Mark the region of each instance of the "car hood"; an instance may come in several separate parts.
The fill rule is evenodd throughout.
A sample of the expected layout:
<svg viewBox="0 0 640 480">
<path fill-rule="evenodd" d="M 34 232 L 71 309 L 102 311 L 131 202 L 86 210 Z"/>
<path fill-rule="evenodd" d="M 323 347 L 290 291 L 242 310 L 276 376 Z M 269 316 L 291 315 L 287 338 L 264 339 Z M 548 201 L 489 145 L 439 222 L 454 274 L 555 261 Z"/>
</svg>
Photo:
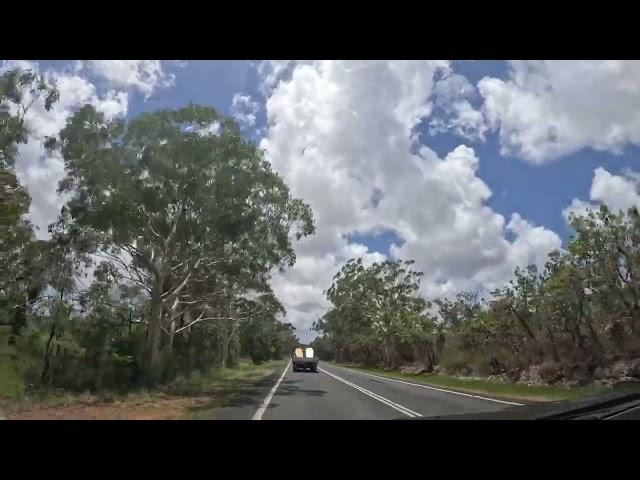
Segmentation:
<svg viewBox="0 0 640 480">
<path fill-rule="evenodd" d="M 640 419 L 640 393 L 636 390 L 632 392 L 628 391 L 578 400 L 537 403 L 514 407 L 495 412 L 491 412 L 423 417 L 419 420 L 534 420 L 597 419 Z"/>
</svg>

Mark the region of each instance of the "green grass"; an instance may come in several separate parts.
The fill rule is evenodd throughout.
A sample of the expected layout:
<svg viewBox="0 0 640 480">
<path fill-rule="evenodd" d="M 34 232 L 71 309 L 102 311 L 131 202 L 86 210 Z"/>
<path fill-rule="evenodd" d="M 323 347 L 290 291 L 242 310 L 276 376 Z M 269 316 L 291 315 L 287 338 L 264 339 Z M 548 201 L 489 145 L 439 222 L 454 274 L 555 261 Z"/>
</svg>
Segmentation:
<svg viewBox="0 0 640 480">
<path fill-rule="evenodd" d="M 361 367 L 357 365 L 337 364 L 336 365 L 359 370 L 376 375 L 437 387 L 454 390 L 466 393 L 481 394 L 508 400 L 537 401 L 550 401 L 582 398 L 604 394 L 612 389 L 605 387 L 575 387 L 553 386 L 529 386 L 521 384 L 473 379 L 467 379 L 438 374 L 427 375 L 423 374 L 407 374 L 397 371 L 385 371 L 381 369 Z"/>
<path fill-rule="evenodd" d="M 195 373 L 188 377 L 183 377 L 179 378 L 172 383 L 169 388 L 184 386 L 192 387 L 204 391 L 213 387 L 219 387 L 227 385 L 232 385 L 238 382 L 252 381 L 257 380 L 276 371 L 284 369 L 285 360 L 273 360 L 257 365 L 246 359 L 241 359 L 237 366 L 230 368 L 224 368 L 214 369 L 207 373 Z"/>
<path fill-rule="evenodd" d="M 68 406 L 85 403 L 111 403 L 116 402 L 124 404 L 151 403 L 158 399 L 185 397 L 210 397 L 211 401 L 203 406 L 189 408 L 185 415 L 190 418 L 207 418 L 212 411 L 231 397 L 253 387 L 256 382 L 270 375 L 282 372 L 288 359 L 269 361 L 256 366 L 248 359 L 241 359 L 234 368 L 214 369 L 206 373 L 194 373 L 188 377 L 179 377 L 170 384 L 151 389 L 134 389 L 124 393 L 103 391 L 93 395 L 88 392 L 72 392 L 59 389 L 43 389 L 35 390 L 26 395 L 10 395 L 6 392 L 13 392 L 17 387 L 9 389 L 8 376 L 0 364 L 0 409 L 8 414 L 17 408 L 48 407 Z M 4 391 L 4 400 L 1 398 Z"/>
<path fill-rule="evenodd" d="M 211 397 L 211 401 L 204 405 L 191 408 L 188 416 L 193 419 L 200 419 L 209 418 L 212 412 L 227 400 L 252 388 L 256 382 L 271 375 L 278 374 L 283 370 L 288 360 L 273 360 L 257 365 L 248 360 L 242 359 L 237 366 L 231 368 L 217 369 L 205 374 L 196 374 L 186 378 L 179 378 L 166 388 L 167 394 L 200 395 L 206 395 Z"/>
<path fill-rule="evenodd" d="M 7 360 L 7 357 L 0 356 L 1 361 L 0 364 L 0 398 L 17 399 L 21 398 L 24 393 L 24 385 L 22 379 L 16 370 Z"/>
</svg>

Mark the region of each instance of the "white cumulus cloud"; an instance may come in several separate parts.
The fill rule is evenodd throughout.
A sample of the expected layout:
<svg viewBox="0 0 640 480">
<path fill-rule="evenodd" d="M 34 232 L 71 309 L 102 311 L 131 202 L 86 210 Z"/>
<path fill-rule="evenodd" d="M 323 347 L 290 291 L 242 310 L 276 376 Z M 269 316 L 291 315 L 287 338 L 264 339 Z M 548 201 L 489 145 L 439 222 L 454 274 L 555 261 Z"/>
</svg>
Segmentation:
<svg viewBox="0 0 640 480">
<path fill-rule="evenodd" d="M 484 140 L 488 128 L 484 117 L 481 111 L 473 106 L 471 101 L 479 97 L 477 90 L 462 74 L 453 74 L 445 76 L 434 85 L 434 101 L 437 111 L 429 123 L 429 133 L 433 135 L 449 131 L 469 140 Z"/>
<path fill-rule="evenodd" d="M 628 170 L 621 175 L 612 174 L 603 168 L 599 167 L 595 169 L 589 194 L 590 202 L 586 202 L 579 199 L 573 199 L 572 203 L 562 212 L 566 220 L 571 212 L 575 215 L 582 215 L 589 210 L 595 210 L 600 205 L 604 204 L 611 210 L 617 212 L 621 210 L 625 212 L 632 207 L 640 208 L 640 175 L 636 172 Z"/>
<path fill-rule="evenodd" d="M 256 123 L 256 115 L 259 109 L 259 103 L 253 100 L 250 95 L 236 93 L 232 99 L 231 112 L 233 117 L 237 120 L 240 125 L 251 127 Z"/>
<path fill-rule="evenodd" d="M 110 84 L 115 87 L 122 88 L 134 88 L 138 90 L 147 98 L 151 96 L 155 90 L 172 86 L 175 81 L 175 76 L 166 72 L 160 60 L 90 60 L 84 62 L 84 66 L 94 74 L 104 79 Z M 182 65 L 179 61 L 176 66 Z"/>
<path fill-rule="evenodd" d="M 49 238 L 47 226 L 55 220 L 62 206 L 66 201 L 66 197 L 58 195 L 56 190 L 59 181 L 64 175 L 64 161 L 58 154 L 50 155 L 44 149 L 43 142 L 46 136 L 56 135 L 65 125 L 68 119 L 76 109 L 86 104 L 91 104 L 104 113 L 107 118 L 113 118 L 125 115 L 128 109 L 128 95 L 127 91 L 109 90 L 101 94 L 92 82 L 78 74 L 78 69 L 61 72 L 53 69 L 42 71 L 37 63 L 25 61 L 7 61 L 2 64 L 0 70 L 4 71 L 12 69 L 29 70 L 42 74 L 57 85 L 60 93 L 60 99 L 48 113 L 41 102 L 37 102 L 32 105 L 25 117 L 29 132 L 28 143 L 19 146 L 15 168 L 21 182 L 27 189 L 32 199 L 30 210 L 28 216 L 36 228 L 37 238 Z M 29 98 L 25 98 L 25 102 L 29 103 Z"/>
<path fill-rule="evenodd" d="M 627 60 L 603 61 L 554 60 L 550 61 L 512 61 L 509 78 L 505 80 L 488 77 L 481 80 L 478 85 L 479 92 L 483 99 L 483 112 L 489 127 L 499 132 L 502 153 L 517 156 L 533 163 L 544 163 L 587 147 L 617 153 L 628 144 L 640 145 L 640 61 Z"/>
<path fill-rule="evenodd" d="M 415 259 L 419 269 L 425 272 L 422 291 L 429 296 L 453 295 L 462 288 L 487 289 L 507 280 L 518 263 L 543 263 L 549 251 L 561 247 L 560 237 L 543 227 L 535 226 L 515 213 L 507 225 L 503 216 L 491 210 L 486 204 L 491 195 L 490 189 L 476 174 L 479 160 L 472 148 L 461 145 L 442 158 L 426 146 L 414 145 L 413 134 L 414 128 L 434 111 L 434 79 L 437 72 L 445 76 L 451 72 L 447 61 L 320 61 L 279 63 L 262 67 L 266 80 L 268 129 L 261 143 L 269 160 L 290 186 L 293 194 L 309 202 L 314 212 L 317 228 L 317 235 L 303 240 L 296 248 L 298 261 L 294 268 L 274 280 L 274 289 L 286 306 L 291 321 L 304 331 L 299 332 L 304 341 L 312 335 L 304 330 L 327 309 L 323 291 L 330 285 L 332 277 L 349 257 L 363 255 L 371 262 L 385 257 L 347 239 L 350 234 L 393 230 L 405 243 L 391 247 L 390 255 L 406 259 Z"/>
</svg>

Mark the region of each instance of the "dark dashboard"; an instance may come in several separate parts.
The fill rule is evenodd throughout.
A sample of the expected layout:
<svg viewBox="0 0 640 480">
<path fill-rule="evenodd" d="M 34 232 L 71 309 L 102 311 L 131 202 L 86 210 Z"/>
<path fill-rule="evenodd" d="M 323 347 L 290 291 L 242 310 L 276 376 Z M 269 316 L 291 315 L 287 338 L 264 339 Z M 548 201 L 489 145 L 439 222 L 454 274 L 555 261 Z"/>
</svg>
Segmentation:
<svg viewBox="0 0 640 480">
<path fill-rule="evenodd" d="M 420 420 L 640 420 L 640 391 L 630 393 L 619 393 L 593 398 L 569 401 L 561 401 L 531 404 L 509 408 L 495 412 L 421 417 Z"/>
</svg>

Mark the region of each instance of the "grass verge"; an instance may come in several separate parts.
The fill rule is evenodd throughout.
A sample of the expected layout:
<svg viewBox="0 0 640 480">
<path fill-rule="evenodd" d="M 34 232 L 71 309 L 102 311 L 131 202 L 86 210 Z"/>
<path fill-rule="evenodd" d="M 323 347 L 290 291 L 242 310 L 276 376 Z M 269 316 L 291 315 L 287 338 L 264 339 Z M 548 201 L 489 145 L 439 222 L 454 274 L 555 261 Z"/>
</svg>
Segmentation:
<svg viewBox="0 0 640 480">
<path fill-rule="evenodd" d="M 212 412 L 226 401 L 235 396 L 240 395 L 254 388 L 256 382 L 275 374 L 279 374 L 284 368 L 289 359 L 284 360 L 275 360 L 256 365 L 248 361 L 242 361 L 234 368 L 213 370 L 210 374 L 200 376 L 196 375 L 189 378 L 179 379 L 167 388 L 168 392 L 188 394 L 204 394 L 210 401 L 189 407 L 185 413 L 187 419 L 206 419 L 211 417 Z"/>
<path fill-rule="evenodd" d="M 553 386 L 529 386 L 521 384 L 474 379 L 467 379 L 440 374 L 408 374 L 397 371 L 387 371 L 380 369 L 364 367 L 358 365 L 340 364 L 335 365 L 353 369 L 389 378 L 467 393 L 491 396 L 499 399 L 530 402 L 540 402 L 584 398 L 611 392 L 611 388 L 603 387 L 575 387 Z"/>
<path fill-rule="evenodd" d="M 256 365 L 243 358 L 235 368 L 217 369 L 205 374 L 195 373 L 188 377 L 180 377 L 170 384 L 151 390 L 142 390 L 131 391 L 125 394 L 116 394 L 111 392 L 89 393 L 75 393 L 59 390 L 28 394 L 16 401 L 5 398 L 0 404 L 0 408 L 8 419 L 86 419 L 90 420 L 111 419 L 156 419 L 190 419 L 209 418 L 212 411 L 230 398 L 250 388 L 257 382 L 277 372 L 281 372 L 287 361 L 275 360 Z"/>
<path fill-rule="evenodd" d="M 15 400 L 20 399 L 24 392 L 24 386 L 22 380 L 19 375 L 6 359 L 7 358 L 0 355 L 0 397 L 4 397 Z"/>
</svg>

